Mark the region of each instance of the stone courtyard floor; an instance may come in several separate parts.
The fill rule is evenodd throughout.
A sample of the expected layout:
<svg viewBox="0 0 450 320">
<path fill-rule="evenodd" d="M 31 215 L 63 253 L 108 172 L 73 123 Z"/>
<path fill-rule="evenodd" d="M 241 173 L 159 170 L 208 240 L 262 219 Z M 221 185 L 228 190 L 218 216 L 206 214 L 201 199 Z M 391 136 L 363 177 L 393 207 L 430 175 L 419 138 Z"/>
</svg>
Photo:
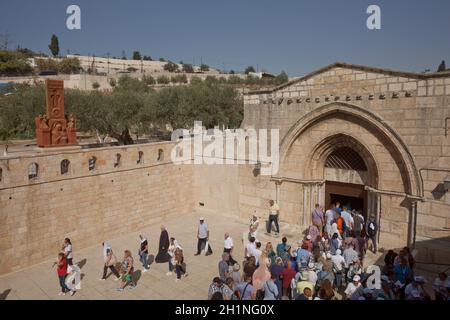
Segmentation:
<svg viewBox="0 0 450 320">
<path fill-rule="evenodd" d="M 74 243 L 74 262 L 80 265 L 82 273 L 82 288 L 73 296 L 59 296 L 60 289 L 55 269 L 51 267 L 54 260 L 50 260 L 13 273 L 7 274 L 0 277 L 0 299 L 99 299 L 109 299 L 113 300 L 126 299 L 192 299 L 203 300 L 207 299 L 208 288 L 214 277 L 218 275 L 218 263 L 221 259 L 221 254 L 223 250 L 223 234 L 228 231 L 233 238 L 235 247 L 233 257 L 241 264 L 244 254 L 244 247 L 242 243 L 243 233 L 247 230 L 247 220 L 241 220 L 237 217 L 233 217 L 199 213 L 192 213 L 179 218 L 169 218 L 142 230 L 113 239 L 108 239 L 118 259 L 122 258 L 124 249 L 130 249 L 133 254 L 135 265 L 135 276 L 138 286 L 132 290 L 126 289 L 122 292 L 116 292 L 119 282 L 110 277 L 105 281 L 100 281 L 103 270 L 103 258 L 101 244 L 80 250 L 76 249 L 78 244 Z M 188 276 L 177 282 L 175 275 L 167 276 L 168 264 L 151 264 L 150 271 L 142 273 L 142 267 L 137 255 L 139 243 L 138 234 L 144 234 L 149 241 L 150 254 L 154 256 L 158 247 L 161 223 L 165 225 L 170 236 L 174 236 L 183 247 Z M 213 255 L 207 256 L 195 256 L 197 242 L 196 235 L 198 219 L 201 215 L 205 217 L 210 230 L 210 241 L 213 251 Z M 264 246 L 267 241 L 271 241 L 275 245 L 281 241 L 281 236 L 287 236 L 290 243 L 295 245 L 302 236 L 296 227 L 280 223 L 281 235 L 277 237 L 271 237 L 264 234 L 261 221 L 258 237 Z M 371 260 L 377 258 L 373 256 Z"/>
<path fill-rule="evenodd" d="M 208 288 L 212 280 L 218 273 L 218 263 L 221 259 L 223 248 L 223 235 L 227 230 L 234 240 L 235 248 L 234 258 L 238 261 L 242 261 L 243 253 L 242 234 L 247 228 L 246 224 L 234 217 L 206 214 L 193 213 L 181 218 L 170 218 L 139 231 L 113 239 L 108 239 L 119 261 L 122 257 L 125 249 L 131 249 L 135 263 L 135 278 L 138 279 L 136 288 L 132 290 L 125 289 L 122 293 L 115 290 L 119 285 L 119 281 L 114 281 L 112 276 L 105 281 L 99 281 L 103 271 L 103 257 L 101 244 L 80 250 L 77 249 L 77 244 L 73 242 L 74 252 L 74 262 L 80 265 L 82 273 L 82 288 L 73 296 L 59 296 L 60 289 L 55 268 L 51 268 L 54 260 L 49 260 L 19 271 L 0 276 L 0 299 L 149 299 L 207 299 Z M 169 234 L 177 239 L 183 248 L 188 275 L 180 281 L 176 282 L 176 276 L 167 276 L 168 267 L 167 263 L 162 264 L 152 263 L 148 272 L 142 273 L 142 265 L 137 254 L 139 243 L 138 234 L 144 234 L 149 241 L 150 255 L 155 256 L 158 247 L 161 223 L 165 225 Z M 211 236 L 210 243 L 214 253 L 209 256 L 202 255 L 195 256 L 197 241 L 196 236 L 198 219 L 200 215 L 205 217 L 209 227 Z"/>
</svg>

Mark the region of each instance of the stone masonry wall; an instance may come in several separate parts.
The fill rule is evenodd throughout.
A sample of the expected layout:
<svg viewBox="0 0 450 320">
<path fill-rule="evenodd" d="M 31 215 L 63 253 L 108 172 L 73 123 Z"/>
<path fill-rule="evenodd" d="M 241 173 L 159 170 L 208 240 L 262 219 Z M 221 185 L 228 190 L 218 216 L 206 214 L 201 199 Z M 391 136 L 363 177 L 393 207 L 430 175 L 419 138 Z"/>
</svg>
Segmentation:
<svg viewBox="0 0 450 320">
<path fill-rule="evenodd" d="M 189 165 L 175 166 L 170 161 L 171 142 L 149 144 L 45 153 L 0 159 L 3 176 L 0 186 L 0 274 L 19 269 L 55 256 L 65 237 L 71 238 L 75 245 L 75 250 L 96 244 L 100 246 L 102 241 L 140 229 L 153 223 L 161 223 L 167 215 L 182 215 L 190 212 L 193 207 L 192 185 L 193 181 L 193 167 Z M 39 165 L 38 177 L 32 181 L 28 181 L 27 168 L 32 161 Z M 60 162 L 67 158 L 70 162 L 69 174 L 64 175 L 60 174 Z M 95 154 L 97 158 L 96 169 L 88 171 L 88 159 Z M 116 153 L 121 153 L 120 165 L 113 167 Z M 164 150 L 164 160 L 157 161 L 159 148 Z M 139 150 L 143 152 L 144 160 L 142 164 L 137 163 Z"/>
</svg>

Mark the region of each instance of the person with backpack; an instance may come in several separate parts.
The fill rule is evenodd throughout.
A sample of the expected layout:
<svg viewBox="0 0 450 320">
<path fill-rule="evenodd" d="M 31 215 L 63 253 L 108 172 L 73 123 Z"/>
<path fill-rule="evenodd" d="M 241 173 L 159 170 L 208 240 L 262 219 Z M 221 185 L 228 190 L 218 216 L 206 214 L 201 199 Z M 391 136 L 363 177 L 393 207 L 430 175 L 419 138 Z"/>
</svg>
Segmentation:
<svg viewBox="0 0 450 320">
<path fill-rule="evenodd" d="M 240 300 L 255 300 L 256 296 L 256 292 L 255 288 L 251 285 L 252 277 L 248 275 L 245 275 L 244 280 L 244 281 L 236 285 L 236 289 L 238 290 L 239 294 Z"/>
<path fill-rule="evenodd" d="M 378 226 L 377 224 L 375 215 L 372 214 L 369 218 L 366 224 L 366 231 L 368 238 L 368 242 L 371 241 L 372 243 L 372 249 L 373 253 L 376 253 L 377 251 L 377 243 L 376 238 L 378 230 Z"/>
<path fill-rule="evenodd" d="M 279 295 L 278 288 L 277 284 L 274 282 L 278 279 L 278 275 L 274 273 L 271 273 L 271 278 L 267 281 L 264 284 L 263 288 L 264 294 L 264 299 L 262 300 L 277 300 Z"/>
</svg>

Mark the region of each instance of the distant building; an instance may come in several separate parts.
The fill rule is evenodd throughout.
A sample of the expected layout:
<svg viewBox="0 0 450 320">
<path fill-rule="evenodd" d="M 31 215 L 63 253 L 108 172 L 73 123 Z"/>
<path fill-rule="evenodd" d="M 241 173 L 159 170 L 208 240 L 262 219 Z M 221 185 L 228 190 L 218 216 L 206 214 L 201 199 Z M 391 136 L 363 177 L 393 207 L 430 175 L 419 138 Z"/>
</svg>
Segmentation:
<svg viewBox="0 0 450 320">
<path fill-rule="evenodd" d="M 277 77 L 275 75 L 265 72 L 249 72 L 248 75 L 251 76 L 256 77 L 260 79 L 266 78 L 268 79 Z"/>
</svg>

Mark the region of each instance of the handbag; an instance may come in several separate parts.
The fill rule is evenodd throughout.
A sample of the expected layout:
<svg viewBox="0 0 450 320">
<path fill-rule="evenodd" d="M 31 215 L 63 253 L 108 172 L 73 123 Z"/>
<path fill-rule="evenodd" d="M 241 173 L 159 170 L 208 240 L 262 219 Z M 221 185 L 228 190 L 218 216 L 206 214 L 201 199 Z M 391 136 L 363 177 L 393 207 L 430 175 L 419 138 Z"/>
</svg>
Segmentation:
<svg viewBox="0 0 450 320">
<path fill-rule="evenodd" d="M 205 254 L 207 254 L 209 247 L 209 241 L 207 240 L 205 244 L 205 246 L 204 251 L 205 249 Z"/>
</svg>

